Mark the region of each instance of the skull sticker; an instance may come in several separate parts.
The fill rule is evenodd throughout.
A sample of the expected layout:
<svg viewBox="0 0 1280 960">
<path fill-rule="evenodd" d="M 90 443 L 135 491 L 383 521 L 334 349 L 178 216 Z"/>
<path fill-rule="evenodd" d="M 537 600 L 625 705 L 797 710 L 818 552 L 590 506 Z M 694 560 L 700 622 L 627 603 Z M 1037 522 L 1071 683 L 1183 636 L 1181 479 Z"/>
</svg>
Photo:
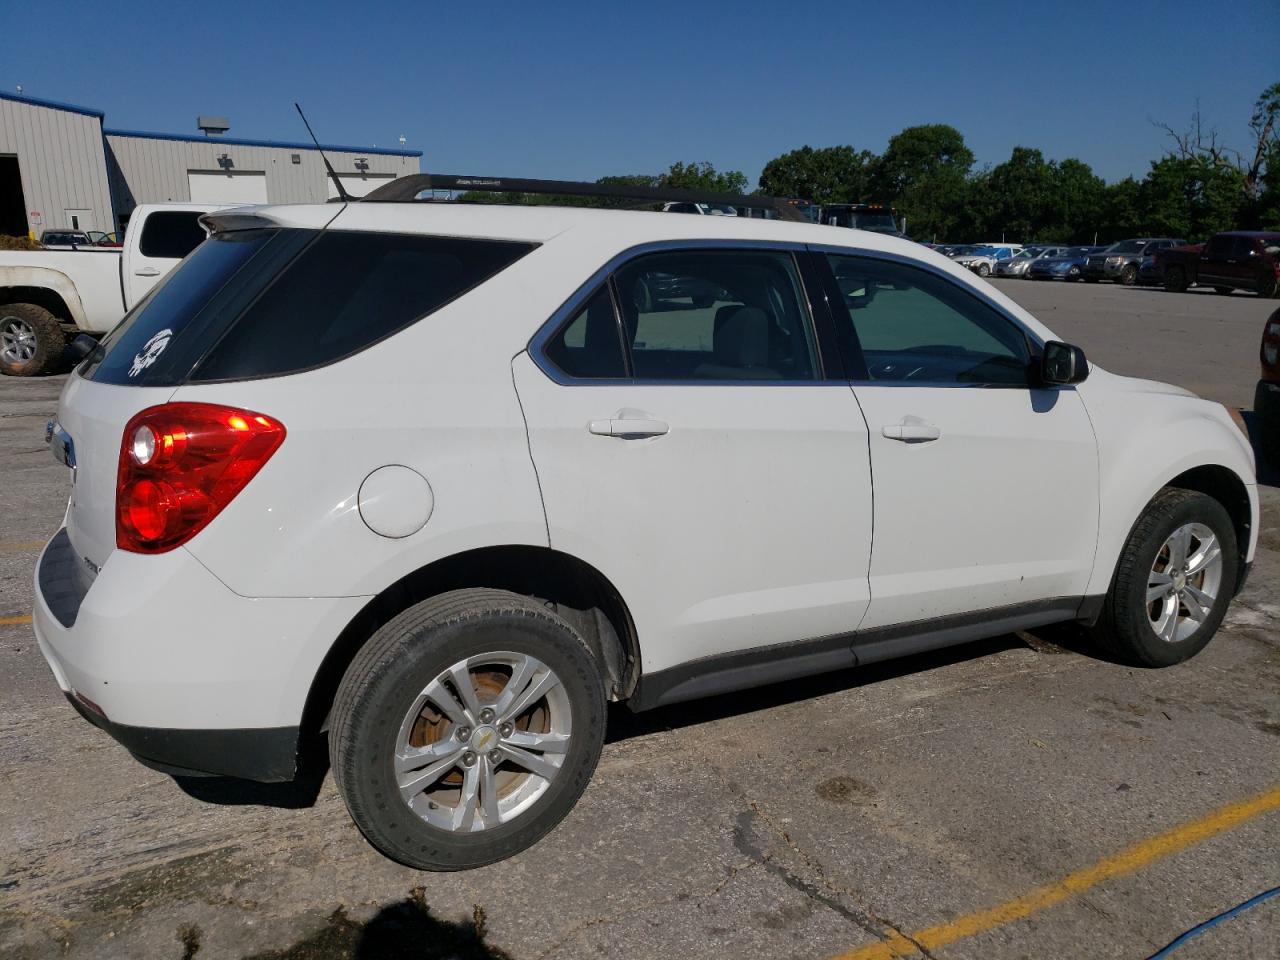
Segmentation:
<svg viewBox="0 0 1280 960">
<path fill-rule="evenodd" d="M 129 371 L 129 377 L 135 377 L 148 367 L 152 365 L 168 345 L 173 335 L 173 330 L 166 328 L 153 335 L 146 343 L 141 351 L 135 355 Z"/>
</svg>

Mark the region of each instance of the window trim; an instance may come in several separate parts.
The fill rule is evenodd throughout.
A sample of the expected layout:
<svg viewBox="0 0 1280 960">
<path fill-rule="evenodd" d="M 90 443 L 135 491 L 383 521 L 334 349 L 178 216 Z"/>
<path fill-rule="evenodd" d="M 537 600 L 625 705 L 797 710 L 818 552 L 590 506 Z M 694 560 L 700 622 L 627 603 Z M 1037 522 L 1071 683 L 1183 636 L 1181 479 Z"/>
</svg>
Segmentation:
<svg viewBox="0 0 1280 960">
<path fill-rule="evenodd" d="M 689 239 L 647 242 L 627 248 L 612 257 L 589 277 L 538 329 L 527 344 L 526 350 L 536 366 L 552 381 L 563 386 L 688 386 L 705 387 L 728 386 L 791 387 L 800 386 L 848 386 L 849 381 L 842 369 L 830 369 L 830 359 L 835 356 L 824 341 L 833 332 L 823 320 L 829 308 L 825 298 L 818 302 L 808 284 L 805 260 L 809 248 L 806 244 L 786 241 L 716 239 Z M 655 253 L 710 252 L 741 251 L 787 253 L 792 256 L 803 306 L 807 308 L 809 329 L 813 337 L 819 377 L 811 379 L 795 380 L 715 379 L 655 379 L 634 377 L 631 355 L 625 338 L 614 277 L 620 269 L 638 259 Z M 628 376 L 624 378 L 581 378 L 566 374 L 546 356 L 545 347 L 578 313 L 606 282 L 609 286 Z"/>
<path fill-rule="evenodd" d="M 816 255 L 817 268 L 821 270 L 834 321 L 841 322 L 835 312 L 842 311 L 848 321 L 849 343 L 854 353 L 851 363 L 846 358 L 848 382 L 855 386 L 905 387 L 918 386 L 945 389 L 1037 389 L 1031 374 L 1035 363 L 1043 352 L 1044 340 L 1008 310 L 967 284 L 961 283 L 946 271 L 924 261 L 886 251 L 844 247 L 826 244 L 811 245 L 807 248 Z M 826 259 L 828 255 L 849 256 L 883 261 L 927 272 L 989 309 L 1014 327 L 1026 341 L 1029 355 L 1028 376 L 1025 383 L 1001 383 L 937 381 L 930 380 L 892 381 L 870 379 L 866 358 L 851 317 L 839 296 L 835 273 Z"/>
</svg>

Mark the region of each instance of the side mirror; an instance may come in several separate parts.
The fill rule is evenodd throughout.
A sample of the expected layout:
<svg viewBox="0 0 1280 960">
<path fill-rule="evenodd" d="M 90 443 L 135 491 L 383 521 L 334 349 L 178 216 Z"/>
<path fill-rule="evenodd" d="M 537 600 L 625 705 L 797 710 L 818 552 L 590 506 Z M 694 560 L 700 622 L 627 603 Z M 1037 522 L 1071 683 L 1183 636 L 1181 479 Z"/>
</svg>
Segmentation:
<svg viewBox="0 0 1280 960">
<path fill-rule="evenodd" d="M 1078 383 L 1086 379 L 1089 372 L 1087 360 L 1083 351 L 1080 347 L 1057 341 L 1049 341 L 1045 343 L 1040 366 L 1040 379 L 1045 384 L 1067 384 Z"/>
</svg>

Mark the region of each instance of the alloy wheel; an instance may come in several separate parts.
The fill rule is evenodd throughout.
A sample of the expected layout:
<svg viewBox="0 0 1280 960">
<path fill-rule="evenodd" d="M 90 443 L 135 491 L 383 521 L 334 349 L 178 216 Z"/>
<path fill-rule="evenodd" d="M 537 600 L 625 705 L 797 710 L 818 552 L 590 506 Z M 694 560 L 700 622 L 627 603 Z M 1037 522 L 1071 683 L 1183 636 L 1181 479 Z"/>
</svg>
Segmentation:
<svg viewBox="0 0 1280 960">
<path fill-rule="evenodd" d="M 573 730 L 568 693 L 553 669 L 527 654 L 503 651 L 473 656 L 454 664 L 435 678 L 418 694 L 400 725 L 394 759 L 396 780 L 402 799 L 416 815 L 434 827 L 458 833 L 488 830 L 519 817 L 537 802 L 560 772 Z"/>
<path fill-rule="evenodd" d="M 1199 523 L 1188 523 L 1175 529 L 1158 551 L 1148 578 L 1147 597 L 1147 615 L 1152 629 L 1159 638 L 1167 642 L 1178 642 L 1192 635 L 1210 615 L 1222 586 L 1223 557 L 1218 539 L 1209 527 Z"/>
<path fill-rule="evenodd" d="M 0 357 L 8 364 L 24 364 L 30 362 L 35 355 L 37 347 L 37 338 L 35 330 L 23 319 L 13 316 L 0 317 Z"/>
</svg>

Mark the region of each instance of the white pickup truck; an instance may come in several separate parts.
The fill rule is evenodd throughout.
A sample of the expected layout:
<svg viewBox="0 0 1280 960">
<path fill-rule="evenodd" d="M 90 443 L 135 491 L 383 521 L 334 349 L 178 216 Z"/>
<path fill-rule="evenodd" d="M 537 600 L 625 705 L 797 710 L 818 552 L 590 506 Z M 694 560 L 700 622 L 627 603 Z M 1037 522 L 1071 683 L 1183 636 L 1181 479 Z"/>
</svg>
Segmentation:
<svg viewBox="0 0 1280 960">
<path fill-rule="evenodd" d="M 205 204 L 167 203 L 138 206 L 132 214 L 122 248 L 87 248 L 78 250 L 0 251 L 0 373 L 34 377 L 58 365 L 69 334 L 104 335 L 207 235 L 197 218 L 221 206 Z"/>
</svg>

